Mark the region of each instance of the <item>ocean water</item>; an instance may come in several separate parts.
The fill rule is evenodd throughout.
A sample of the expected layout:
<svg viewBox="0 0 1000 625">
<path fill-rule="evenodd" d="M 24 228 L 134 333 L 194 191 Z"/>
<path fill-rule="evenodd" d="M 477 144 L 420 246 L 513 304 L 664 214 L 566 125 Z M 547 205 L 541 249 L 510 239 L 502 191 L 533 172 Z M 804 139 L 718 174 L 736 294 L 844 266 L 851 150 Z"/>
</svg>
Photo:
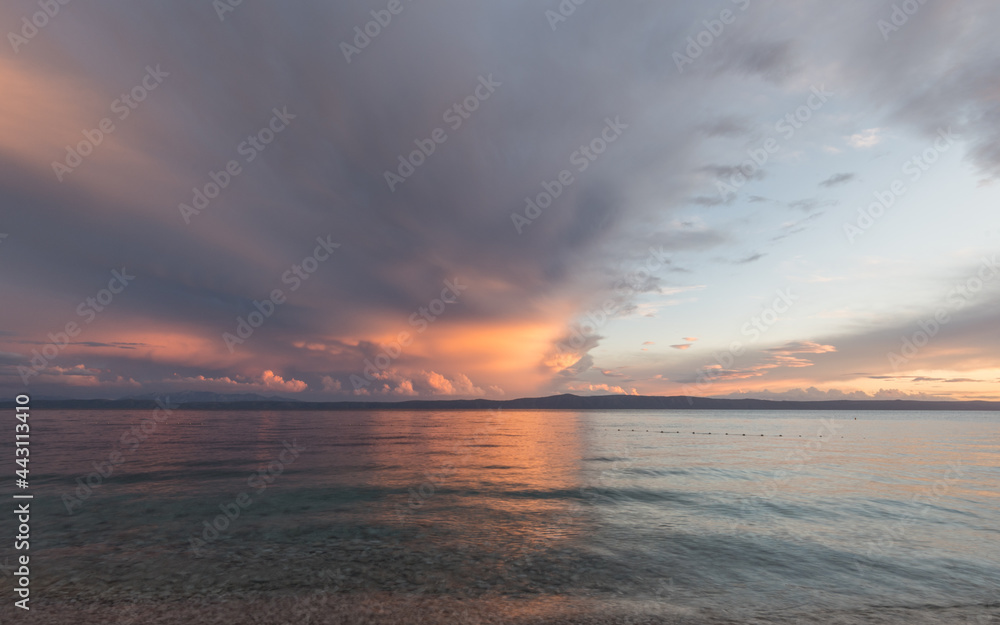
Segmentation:
<svg viewBox="0 0 1000 625">
<path fill-rule="evenodd" d="M 284 622 L 292 604 L 305 613 L 321 603 L 328 617 L 287 622 L 566 622 L 735 623 L 1000 623 L 1000 414 L 968 412 L 554 411 L 212 412 L 178 410 L 170 412 L 35 411 L 32 416 L 32 622 L 59 622 L 74 613 L 73 622 L 171 622 L 192 605 L 203 615 L 238 611 L 247 622 Z M 7 549 L 1 592 L 10 597 L 12 550 Z M 395 605 L 355 618 L 349 611 L 373 606 Z M 282 605 L 281 616 L 268 616 L 266 605 Z M 5 536 L 17 529 L 8 517 Z"/>
</svg>

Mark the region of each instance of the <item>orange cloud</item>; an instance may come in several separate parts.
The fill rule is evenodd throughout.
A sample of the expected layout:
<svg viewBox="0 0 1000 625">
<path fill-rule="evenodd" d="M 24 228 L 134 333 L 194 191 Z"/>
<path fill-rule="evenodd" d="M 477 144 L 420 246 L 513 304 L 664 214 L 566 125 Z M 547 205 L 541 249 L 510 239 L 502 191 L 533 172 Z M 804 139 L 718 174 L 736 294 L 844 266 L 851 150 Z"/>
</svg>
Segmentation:
<svg viewBox="0 0 1000 625">
<path fill-rule="evenodd" d="M 405 374 L 393 368 L 374 375 L 374 381 L 353 390 L 354 394 L 359 396 L 384 395 L 414 396 L 421 395 L 470 396 L 478 396 L 483 394 L 483 390 L 473 384 L 469 377 L 460 373 L 450 378 L 433 371 L 420 371 L 413 374 Z"/>
<path fill-rule="evenodd" d="M 793 341 L 779 347 L 771 348 L 764 351 L 780 354 L 788 354 L 805 353 L 816 354 L 836 352 L 838 350 L 834 346 L 805 341 Z"/>
<path fill-rule="evenodd" d="M 392 370 L 397 379 L 411 379 L 419 391 L 422 385 L 436 394 L 482 394 L 484 390 L 470 380 L 483 380 L 505 393 L 519 395 L 534 392 L 547 386 L 558 372 L 575 365 L 583 354 L 553 351 L 552 347 L 565 333 L 564 316 L 545 321 L 469 322 L 455 322 L 443 317 L 421 333 L 405 325 L 401 328 L 396 317 L 390 327 L 375 335 L 382 339 L 373 341 L 378 346 L 386 347 L 398 344 L 399 332 L 409 332 L 410 345 L 399 346 L 399 356 L 393 359 Z M 359 344 L 357 339 L 340 337 L 338 343 Z M 399 386 L 395 381 L 382 380 L 392 390 Z M 446 370 L 441 369 L 441 363 L 446 363 Z M 447 382 L 435 376 L 443 376 Z"/>
</svg>

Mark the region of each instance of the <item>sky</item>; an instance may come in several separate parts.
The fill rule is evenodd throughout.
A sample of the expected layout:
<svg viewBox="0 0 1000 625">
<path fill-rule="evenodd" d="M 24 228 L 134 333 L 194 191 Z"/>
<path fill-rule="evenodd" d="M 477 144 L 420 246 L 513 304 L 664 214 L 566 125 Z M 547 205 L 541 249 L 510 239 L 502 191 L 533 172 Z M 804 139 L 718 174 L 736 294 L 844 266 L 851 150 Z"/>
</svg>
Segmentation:
<svg viewBox="0 0 1000 625">
<path fill-rule="evenodd" d="M 993 1 L 723 0 L 704 2 L 376 0 L 346 5 L 306 0 L 292 5 L 232 0 L 87 4 L 12 0 L 1 6 L 0 87 L 0 392 L 48 397 L 124 397 L 187 391 L 264 394 L 308 400 L 542 396 L 556 393 L 678 395 L 804 399 L 879 398 L 1000 399 L 1000 264 L 1000 40 L 1000 5 Z"/>
</svg>

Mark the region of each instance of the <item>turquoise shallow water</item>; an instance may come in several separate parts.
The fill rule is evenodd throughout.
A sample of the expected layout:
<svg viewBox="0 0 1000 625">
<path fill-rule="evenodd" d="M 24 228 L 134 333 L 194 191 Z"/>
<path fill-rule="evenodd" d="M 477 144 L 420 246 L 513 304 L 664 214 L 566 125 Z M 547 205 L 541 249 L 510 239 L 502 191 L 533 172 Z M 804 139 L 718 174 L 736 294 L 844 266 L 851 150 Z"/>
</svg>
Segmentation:
<svg viewBox="0 0 1000 625">
<path fill-rule="evenodd" d="M 153 413 L 52 411 L 32 416 L 33 557 L 39 606 L 72 598 L 103 603 L 319 592 L 347 596 L 369 593 L 497 601 L 588 600 L 670 608 L 706 622 L 788 622 L 833 614 L 843 622 L 866 622 L 895 610 L 948 611 L 947 622 L 1000 623 L 1000 415 L 992 413 L 641 411 L 619 412 L 522 411 L 398 412 L 193 412 Z"/>
</svg>

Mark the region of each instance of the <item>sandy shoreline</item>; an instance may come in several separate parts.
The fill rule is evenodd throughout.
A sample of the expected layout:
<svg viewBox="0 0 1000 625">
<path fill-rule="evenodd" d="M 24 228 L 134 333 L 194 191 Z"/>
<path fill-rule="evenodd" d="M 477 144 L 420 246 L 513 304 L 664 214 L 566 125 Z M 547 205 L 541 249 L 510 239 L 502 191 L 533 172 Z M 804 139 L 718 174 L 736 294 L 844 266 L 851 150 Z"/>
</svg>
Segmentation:
<svg viewBox="0 0 1000 625">
<path fill-rule="evenodd" d="M 433 625 L 732 625 L 739 623 L 773 623 L 779 625 L 801 623 L 840 625 L 930 625 L 942 623 L 981 625 L 1000 622 L 1000 606 L 885 608 L 831 612 L 819 609 L 764 611 L 739 615 L 673 606 L 665 602 L 616 600 L 595 600 L 554 597 L 527 599 L 481 597 L 472 599 L 443 596 L 402 596 L 389 593 L 314 593 L 298 595 L 261 593 L 257 596 L 109 603 L 75 601 L 38 601 L 29 613 L 4 606 L 0 611 L 0 618 L 31 624 L 118 625 L 174 625 L 179 623 L 270 625 L 394 625 L 398 624 Z"/>
<path fill-rule="evenodd" d="M 1000 624 L 1000 606 L 839 607 L 835 612 L 824 599 L 799 592 L 757 597 L 752 605 L 733 601 L 732 589 L 703 587 L 693 596 L 681 587 L 663 586 L 650 571 L 622 568 L 613 561 L 560 548 L 505 561 L 490 550 L 425 544 L 423 549 L 391 540 L 353 538 L 291 545 L 212 549 L 204 558 L 164 545 L 130 549 L 106 544 L 92 547 L 85 556 L 52 549 L 39 558 L 39 575 L 34 579 L 30 613 L 5 605 L 0 608 L 0 622 L 51 624 L 151 625 L 185 623 L 311 624 L 380 625 L 384 624 L 513 625 L 647 625 L 659 624 L 698 625 L 826 623 L 837 625 L 918 625 L 944 623 L 987 625 Z"/>
</svg>

